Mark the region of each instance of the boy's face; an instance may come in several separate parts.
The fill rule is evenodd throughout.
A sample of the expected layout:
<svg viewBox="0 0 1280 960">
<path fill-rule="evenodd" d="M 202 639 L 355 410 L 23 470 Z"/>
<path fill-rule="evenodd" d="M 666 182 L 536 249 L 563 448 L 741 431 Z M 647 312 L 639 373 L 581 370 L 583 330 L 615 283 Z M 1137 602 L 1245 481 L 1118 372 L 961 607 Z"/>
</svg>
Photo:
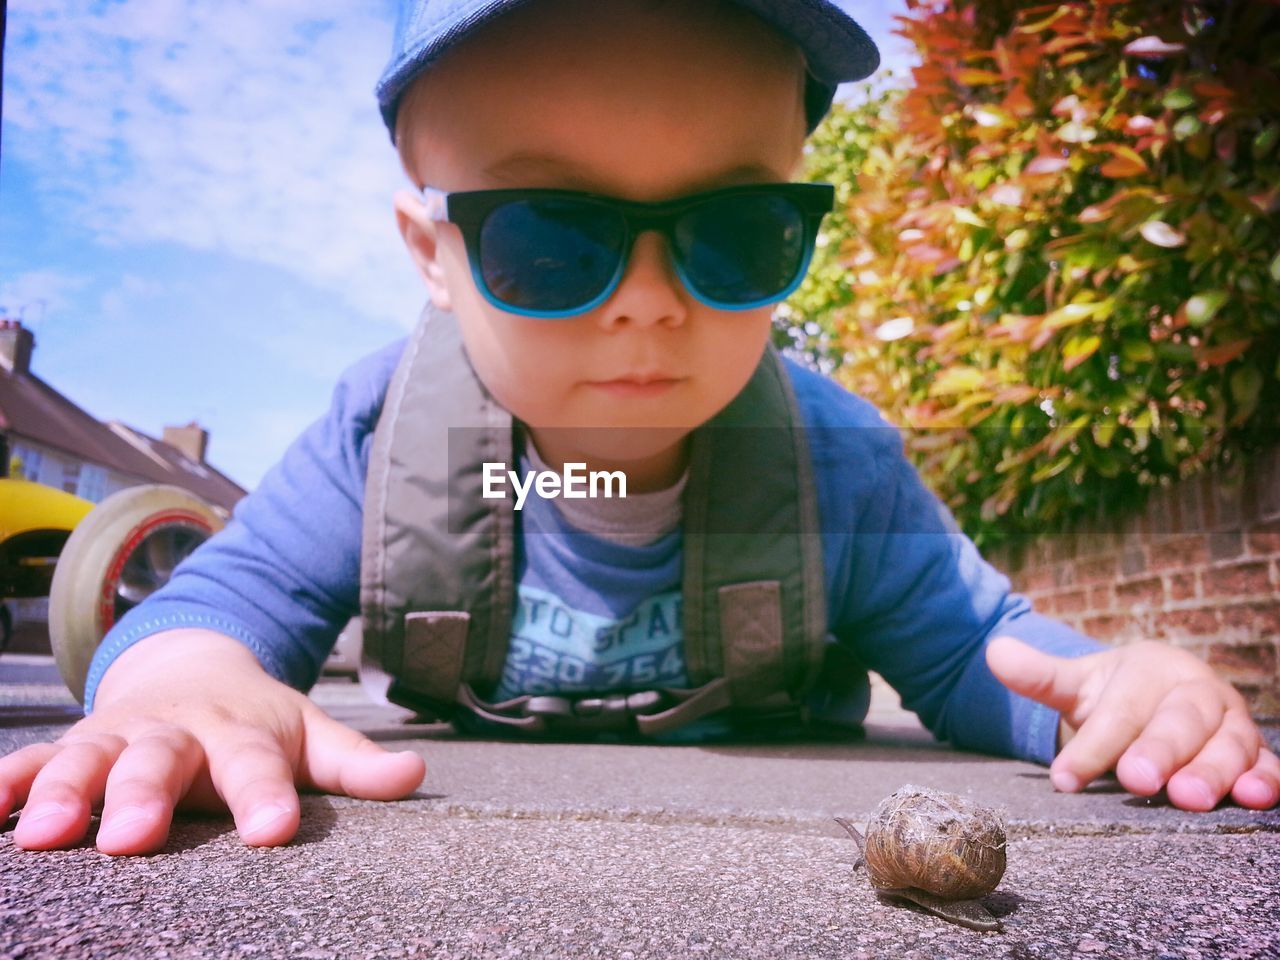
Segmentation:
<svg viewBox="0 0 1280 960">
<path fill-rule="evenodd" d="M 401 102 L 399 128 L 409 173 L 417 181 L 448 191 L 525 187 L 584 190 L 635 200 L 662 200 L 729 184 L 791 180 L 799 164 L 805 129 L 802 56 L 786 39 L 735 6 L 701 0 L 610 0 L 540 0 L 506 15 L 445 55 Z M 663 237 L 651 232 L 638 235 L 621 283 L 607 301 L 587 314 L 552 320 L 525 317 L 493 307 L 475 287 L 458 227 L 428 220 L 420 198 L 405 190 L 396 196 L 397 221 L 436 307 L 456 313 L 470 360 L 489 392 L 530 429 L 540 452 L 552 466 L 568 460 L 628 471 L 630 490 L 651 489 L 674 481 L 683 467 L 683 437 L 721 410 L 749 380 L 767 343 L 772 306 L 727 312 L 704 306 L 687 291 L 673 270 Z M 615 381 L 659 376 L 668 382 L 641 388 Z"/>
</svg>

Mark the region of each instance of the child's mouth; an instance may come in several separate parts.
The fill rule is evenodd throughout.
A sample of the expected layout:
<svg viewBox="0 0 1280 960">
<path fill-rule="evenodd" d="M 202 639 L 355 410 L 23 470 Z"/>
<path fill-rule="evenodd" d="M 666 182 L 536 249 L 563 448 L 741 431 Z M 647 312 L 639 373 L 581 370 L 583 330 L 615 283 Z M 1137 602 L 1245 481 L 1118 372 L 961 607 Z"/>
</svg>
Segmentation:
<svg viewBox="0 0 1280 960">
<path fill-rule="evenodd" d="M 613 396 L 638 398 L 655 397 L 663 394 L 681 382 L 682 378 L 650 377 L 636 377 L 634 378 L 623 378 L 606 381 L 588 381 L 589 386 L 603 391 Z"/>
</svg>

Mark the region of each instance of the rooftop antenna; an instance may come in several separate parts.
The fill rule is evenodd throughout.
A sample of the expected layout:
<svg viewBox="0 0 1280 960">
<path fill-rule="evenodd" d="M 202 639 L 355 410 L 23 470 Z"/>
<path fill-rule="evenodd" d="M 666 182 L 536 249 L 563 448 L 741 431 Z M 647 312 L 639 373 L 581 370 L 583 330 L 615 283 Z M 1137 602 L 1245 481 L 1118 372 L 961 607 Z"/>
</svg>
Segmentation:
<svg viewBox="0 0 1280 960">
<path fill-rule="evenodd" d="M 19 309 L 17 320 L 25 323 L 26 312 L 27 308 L 36 305 L 40 306 L 40 322 L 43 323 L 47 310 L 47 300 L 44 298 L 37 298 L 22 305 Z"/>
</svg>

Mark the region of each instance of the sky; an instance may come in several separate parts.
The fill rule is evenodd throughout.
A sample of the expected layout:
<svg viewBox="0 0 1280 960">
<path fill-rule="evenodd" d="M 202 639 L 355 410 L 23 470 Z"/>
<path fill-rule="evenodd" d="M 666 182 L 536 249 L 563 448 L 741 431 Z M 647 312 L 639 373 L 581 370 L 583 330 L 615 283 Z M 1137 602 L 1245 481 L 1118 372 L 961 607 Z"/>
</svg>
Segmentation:
<svg viewBox="0 0 1280 960">
<path fill-rule="evenodd" d="M 253 488 L 294 438 L 326 410 L 333 387 L 345 366 L 410 331 L 426 296 L 395 228 L 390 200 L 407 183 L 378 113 L 373 88 L 390 52 L 395 0 L 10 0 L 4 56 L 3 123 L 0 142 L 0 314 L 19 318 L 37 336 L 32 372 L 100 420 L 119 420 L 156 437 L 166 425 L 197 421 L 210 432 L 209 462 L 246 488 Z M 839 0 L 877 41 L 892 78 L 907 74 L 912 56 L 892 30 L 904 1 Z M 838 96 L 856 99 L 863 85 L 847 85 Z"/>
</svg>

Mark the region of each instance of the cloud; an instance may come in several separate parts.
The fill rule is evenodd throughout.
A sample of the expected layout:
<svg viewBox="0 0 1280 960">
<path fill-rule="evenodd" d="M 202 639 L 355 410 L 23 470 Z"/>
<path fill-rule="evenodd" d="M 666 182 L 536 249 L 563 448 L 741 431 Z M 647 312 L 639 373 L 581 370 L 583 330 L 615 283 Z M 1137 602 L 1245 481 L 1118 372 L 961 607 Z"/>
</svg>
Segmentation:
<svg viewBox="0 0 1280 960">
<path fill-rule="evenodd" d="M 372 88 L 389 52 L 392 24 L 387 4 L 353 4 L 340 0 L 235 0 L 213 4 L 170 0 L 86 3 L 82 0 L 19 0 L 11 4 L 5 118 L 7 147 L 35 171 L 36 189 L 50 209 L 82 226 L 97 242 L 109 246 L 172 242 L 197 251 L 213 251 L 280 267 L 371 317 L 410 327 L 422 300 L 421 288 L 395 230 L 389 196 L 406 182 L 378 115 Z"/>
<path fill-rule="evenodd" d="M 12 318 L 21 318 L 26 326 L 38 332 L 47 316 L 66 312 L 73 305 L 75 294 L 84 289 L 88 282 L 88 278 L 56 270 L 45 269 L 26 272 L 0 284 L 0 315 Z"/>
</svg>

